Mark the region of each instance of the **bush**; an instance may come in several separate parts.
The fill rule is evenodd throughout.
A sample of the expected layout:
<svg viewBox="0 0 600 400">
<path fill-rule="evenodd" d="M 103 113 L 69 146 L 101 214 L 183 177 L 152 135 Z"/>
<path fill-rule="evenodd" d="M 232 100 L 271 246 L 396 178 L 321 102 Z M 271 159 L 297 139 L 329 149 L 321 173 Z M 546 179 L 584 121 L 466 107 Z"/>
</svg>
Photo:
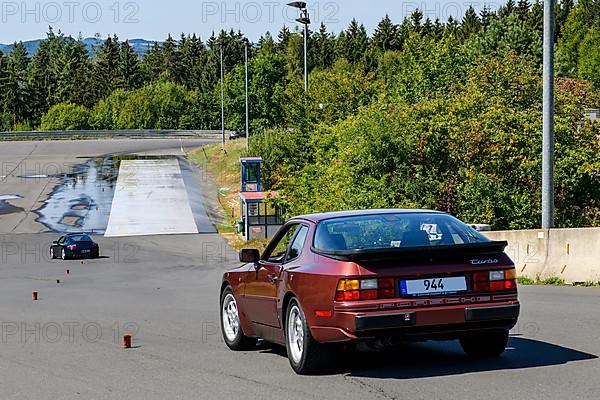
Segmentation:
<svg viewBox="0 0 600 400">
<path fill-rule="evenodd" d="M 90 112 L 86 107 L 69 103 L 61 103 L 50 108 L 48 112 L 42 116 L 40 130 L 44 131 L 63 130 L 82 130 L 89 129 Z"/>
<path fill-rule="evenodd" d="M 93 111 L 93 126 L 98 129 L 177 129 L 182 125 L 181 120 L 189 114 L 193 104 L 193 95 L 182 86 L 168 82 L 158 82 L 133 91 L 117 90 L 108 97 L 97 104 Z"/>
</svg>

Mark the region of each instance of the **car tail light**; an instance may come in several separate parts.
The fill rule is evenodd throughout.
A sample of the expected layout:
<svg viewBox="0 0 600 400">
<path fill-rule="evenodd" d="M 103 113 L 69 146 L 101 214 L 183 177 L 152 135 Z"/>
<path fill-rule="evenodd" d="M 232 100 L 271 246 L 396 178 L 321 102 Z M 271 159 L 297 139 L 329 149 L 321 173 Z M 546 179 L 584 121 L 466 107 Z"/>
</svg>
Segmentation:
<svg viewBox="0 0 600 400">
<path fill-rule="evenodd" d="M 66 249 L 73 250 L 74 250 L 78 247 L 75 245 L 70 245 L 66 247 L 68 248 Z"/>
<path fill-rule="evenodd" d="M 475 272 L 473 275 L 473 291 L 476 292 L 499 291 L 508 290 L 513 290 L 517 288 L 516 281 L 516 271 L 514 268 L 507 270 L 501 270 L 481 272 Z"/>
<path fill-rule="evenodd" d="M 338 285 L 335 298 L 336 301 L 345 301 L 368 300 L 385 299 L 397 297 L 395 287 L 397 281 L 393 278 L 384 278 L 382 279 L 341 279 Z"/>
<path fill-rule="evenodd" d="M 335 300 L 338 301 L 352 301 L 359 300 L 360 298 L 360 291 L 348 291 L 342 292 L 338 291 L 336 294 Z"/>
<path fill-rule="evenodd" d="M 360 280 L 341 280 L 338 285 L 337 290 L 340 291 L 355 291 L 360 289 Z"/>
</svg>

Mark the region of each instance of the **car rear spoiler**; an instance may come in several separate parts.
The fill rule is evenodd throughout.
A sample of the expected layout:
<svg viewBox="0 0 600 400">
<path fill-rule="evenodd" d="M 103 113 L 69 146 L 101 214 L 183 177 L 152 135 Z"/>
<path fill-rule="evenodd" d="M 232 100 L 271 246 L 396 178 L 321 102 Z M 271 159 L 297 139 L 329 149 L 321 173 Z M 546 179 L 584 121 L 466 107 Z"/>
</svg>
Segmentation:
<svg viewBox="0 0 600 400">
<path fill-rule="evenodd" d="M 502 253 L 508 245 L 508 241 L 491 241 L 487 242 L 464 244 L 400 248 L 370 249 L 340 250 L 321 250 L 313 247 L 312 251 L 317 254 L 327 257 L 343 261 L 366 261 L 381 260 L 399 258 L 413 258 L 435 256 L 436 258 L 448 256 L 458 256 L 489 255 Z"/>
</svg>

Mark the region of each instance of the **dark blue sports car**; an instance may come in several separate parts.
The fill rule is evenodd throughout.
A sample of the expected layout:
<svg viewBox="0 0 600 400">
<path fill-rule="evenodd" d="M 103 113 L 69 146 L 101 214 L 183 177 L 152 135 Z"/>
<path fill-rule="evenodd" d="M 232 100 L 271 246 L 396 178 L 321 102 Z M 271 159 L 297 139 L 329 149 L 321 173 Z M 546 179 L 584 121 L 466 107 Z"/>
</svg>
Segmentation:
<svg viewBox="0 0 600 400">
<path fill-rule="evenodd" d="M 57 241 L 53 242 L 50 248 L 50 257 L 53 259 L 60 258 L 64 260 L 76 258 L 99 258 L 99 245 L 92 240 L 88 234 L 68 234 L 63 236 Z"/>
</svg>

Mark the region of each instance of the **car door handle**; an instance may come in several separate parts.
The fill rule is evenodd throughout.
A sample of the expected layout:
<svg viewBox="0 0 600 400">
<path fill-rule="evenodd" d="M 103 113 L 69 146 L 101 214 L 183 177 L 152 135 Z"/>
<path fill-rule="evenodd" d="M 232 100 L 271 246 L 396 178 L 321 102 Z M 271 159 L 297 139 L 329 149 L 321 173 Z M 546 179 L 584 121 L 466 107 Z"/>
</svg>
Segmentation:
<svg viewBox="0 0 600 400">
<path fill-rule="evenodd" d="M 269 281 L 273 284 L 275 284 L 277 281 L 277 276 L 275 275 L 268 275 L 267 277 Z"/>
</svg>

